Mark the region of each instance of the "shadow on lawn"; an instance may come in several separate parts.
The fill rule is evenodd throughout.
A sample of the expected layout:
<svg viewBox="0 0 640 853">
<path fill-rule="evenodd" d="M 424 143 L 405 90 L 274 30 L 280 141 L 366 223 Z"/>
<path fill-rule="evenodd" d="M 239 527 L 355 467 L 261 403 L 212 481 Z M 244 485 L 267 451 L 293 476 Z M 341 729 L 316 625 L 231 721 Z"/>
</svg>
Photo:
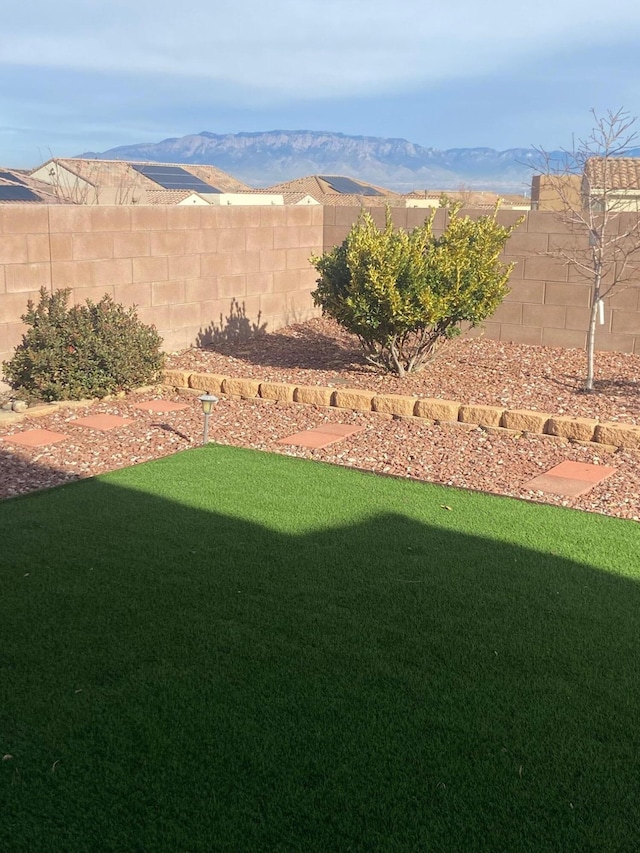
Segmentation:
<svg viewBox="0 0 640 853">
<path fill-rule="evenodd" d="M 381 850 L 630 850 L 639 825 L 637 642 L 640 584 L 553 555 L 444 528 L 439 490 L 420 521 L 398 512 L 368 511 L 366 482 L 358 519 L 344 527 L 311 467 L 295 487 L 281 478 L 279 461 L 254 453 L 252 465 L 217 464 L 218 449 L 195 450 L 190 481 L 170 479 L 179 457 L 154 462 L 142 492 L 135 468 L 0 505 L 0 536 L 4 560 L 0 606 L 1 716 L 3 832 L 17 850 Z M 257 521 L 289 499 L 292 509 L 316 501 L 315 527 L 290 536 Z M 516 522 L 536 530 L 540 508 L 517 503 Z M 593 517 L 593 535 L 613 521 Z M 335 488 L 356 473 L 336 471 Z M 420 484 L 406 484 L 407 507 L 416 491 Z M 237 493 L 253 495 L 248 506 L 237 505 Z M 567 513 L 567 537 L 578 516 Z"/>
</svg>

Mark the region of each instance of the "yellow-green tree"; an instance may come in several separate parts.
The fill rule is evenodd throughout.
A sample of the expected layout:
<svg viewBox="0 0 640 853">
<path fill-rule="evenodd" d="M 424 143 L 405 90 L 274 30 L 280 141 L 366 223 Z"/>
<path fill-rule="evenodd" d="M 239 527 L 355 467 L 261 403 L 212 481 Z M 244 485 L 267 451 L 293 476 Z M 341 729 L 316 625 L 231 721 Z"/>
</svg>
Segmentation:
<svg viewBox="0 0 640 853">
<path fill-rule="evenodd" d="M 419 370 L 438 353 L 443 343 L 459 334 L 463 323 L 475 327 L 494 312 L 508 292 L 507 282 L 513 266 L 501 263 L 499 256 L 510 235 L 522 219 L 510 227 L 497 223 L 497 207 L 491 214 L 475 219 L 459 216 L 460 204 L 449 206 L 447 227 L 441 236 L 435 237 L 433 230 L 435 212 L 411 232 L 394 228 L 389 208 L 384 229 L 378 229 L 371 215 L 364 211 L 342 244 L 322 256 L 313 256 L 310 261 L 320 274 L 313 296 L 315 304 L 359 339 L 369 361 L 400 376 Z"/>
</svg>

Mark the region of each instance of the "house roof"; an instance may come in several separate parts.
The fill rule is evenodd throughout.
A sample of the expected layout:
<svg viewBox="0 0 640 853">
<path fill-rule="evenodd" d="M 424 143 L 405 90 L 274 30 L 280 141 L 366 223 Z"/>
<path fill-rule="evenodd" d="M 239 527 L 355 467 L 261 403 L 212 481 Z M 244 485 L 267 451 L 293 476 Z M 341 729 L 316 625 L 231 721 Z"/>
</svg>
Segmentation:
<svg viewBox="0 0 640 853">
<path fill-rule="evenodd" d="M 381 196 L 372 196 L 341 193 L 327 193 L 319 200 L 323 205 L 330 206 L 361 207 L 384 207 L 388 204 L 398 206 L 404 206 L 404 200 L 398 195 L 392 194 Z"/>
<path fill-rule="evenodd" d="M 297 204 L 310 195 L 310 194 L 301 191 L 297 192 L 293 191 L 284 191 L 280 193 L 283 197 L 284 204 L 290 204 L 294 205 Z M 316 201 L 318 199 L 313 199 Z"/>
<path fill-rule="evenodd" d="M 8 168 L 0 168 L 0 204 L 57 204 L 61 201 L 52 193 L 49 185 L 30 177 L 27 171 Z"/>
<path fill-rule="evenodd" d="M 482 203 L 485 204 L 495 203 L 498 197 L 497 193 L 490 191 L 460 190 L 417 190 L 406 194 L 405 197 L 411 199 L 438 199 L 445 195 L 450 199 L 455 201 L 458 200 Z"/>
<path fill-rule="evenodd" d="M 592 188 L 598 188 L 607 187 L 613 190 L 640 190 L 640 158 L 611 157 L 607 158 L 598 157 L 588 159 L 585 165 L 584 174 Z"/>
<path fill-rule="evenodd" d="M 311 175 L 285 182 L 269 187 L 266 191 L 276 193 L 287 193 L 294 192 L 309 195 L 322 204 L 328 205 L 351 206 L 383 206 L 387 203 L 395 201 L 402 202 L 402 196 L 386 188 L 381 187 L 359 180 L 342 176 L 331 176 Z M 348 186 L 354 184 L 363 188 L 363 193 L 353 192 L 340 192 L 336 190 L 336 186 L 340 186 L 336 179 Z"/>
<path fill-rule="evenodd" d="M 231 193 L 247 191 L 248 192 L 253 192 L 253 188 L 214 166 L 210 165 L 188 164 L 175 164 L 179 165 L 187 171 L 209 184 L 226 193 Z"/>
<path fill-rule="evenodd" d="M 518 194 L 501 194 L 500 198 L 504 203 L 509 204 L 530 204 L 531 200 L 528 195 Z"/>
<path fill-rule="evenodd" d="M 123 191 L 139 190 L 152 191 L 167 190 L 154 180 L 138 171 L 134 167 L 178 167 L 222 192 L 236 192 L 249 190 L 252 188 L 212 165 L 176 164 L 159 163 L 147 161 L 128 161 L 73 158 L 53 158 L 37 168 L 36 172 L 51 163 L 55 163 L 94 187 L 117 187 Z"/>
<path fill-rule="evenodd" d="M 178 204 L 190 196 L 196 194 L 192 191 L 186 190 L 150 190 L 145 193 L 145 203 L 151 205 L 169 205 Z"/>
<path fill-rule="evenodd" d="M 438 201 L 444 194 L 453 201 L 461 201 L 467 206 L 477 207 L 492 206 L 499 200 L 508 205 L 519 204 L 530 204 L 530 199 L 524 195 L 512 194 L 502 194 L 491 191 L 473 190 L 421 190 L 408 193 L 403 197 L 407 199 L 425 199 Z"/>
<path fill-rule="evenodd" d="M 282 196 L 285 205 L 295 205 L 310 195 L 309 193 L 302 191 L 296 191 L 278 190 L 270 188 L 250 188 L 252 189 L 240 191 L 239 195 L 243 193 L 253 195 L 272 195 Z"/>
</svg>

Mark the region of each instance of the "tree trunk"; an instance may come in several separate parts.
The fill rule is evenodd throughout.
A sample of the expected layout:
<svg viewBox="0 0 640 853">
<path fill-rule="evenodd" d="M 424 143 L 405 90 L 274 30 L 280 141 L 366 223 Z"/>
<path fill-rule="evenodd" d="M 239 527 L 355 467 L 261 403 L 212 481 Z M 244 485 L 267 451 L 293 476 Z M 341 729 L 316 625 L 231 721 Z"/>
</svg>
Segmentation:
<svg viewBox="0 0 640 853">
<path fill-rule="evenodd" d="M 600 269 L 597 269 L 595 275 L 591 306 L 586 348 L 587 356 L 587 372 L 585 384 L 585 390 L 591 392 L 594 384 L 594 364 L 595 344 L 596 328 L 600 297 L 601 275 Z"/>
<path fill-rule="evenodd" d="M 591 307 L 589 325 L 587 337 L 587 372 L 585 384 L 585 391 L 593 391 L 594 375 L 594 363 L 595 341 L 596 327 L 598 308 L 598 299 L 594 299 Z"/>
<path fill-rule="evenodd" d="M 391 357 L 391 361 L 396 372 L 400 378 L 403 378 L 405 374 L 405 370 L 401 360 L 401 355 L 396 344 L 395 335 L 389 343 L 389 353 Z"/>
</svg>

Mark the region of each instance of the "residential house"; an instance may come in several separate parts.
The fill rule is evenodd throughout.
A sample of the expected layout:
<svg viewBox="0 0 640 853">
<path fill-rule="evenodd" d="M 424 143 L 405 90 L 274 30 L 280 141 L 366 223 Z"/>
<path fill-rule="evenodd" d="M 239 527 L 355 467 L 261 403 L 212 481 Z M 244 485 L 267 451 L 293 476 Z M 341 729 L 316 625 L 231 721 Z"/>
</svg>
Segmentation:
<svg viewBox="0 0 640 853">
<path fill-rule="evenodd" d="M 545 174 L 532 176 L 531 195 L 531 209 L 543 211 L 561 211 L 571 208 L 580 210 L 582 203 L 582 180 L 579 174 L 562 174 L 558 175 Z"/>
<path fill-rule="evenodd" d="M 491 191 L 471 190 L 434 190 L 414 191 L 404 196 L 407 207 L 416 208 L 438 208 L 443 196 L 454 202 L 461 201 L 464 207 L 481 208 L 493 208 L 499 200 L 501 209 L 518 210 L 529 210 L 531 206 L 530 199 L 524 195 L 510 194 L 499 194 Z"/>
<path fill-rule="evenodd" d="M 252 188 L 214 166 L 190 164 L 172 164 L 74 158 L 53 158 L 34 170 L 30 176 L 49 185 L 53 194 L 60 200 L 81 204 L 119 205 L 124 204 L 150 205 L 167 204 L 190 205 L 249 205 L 284 204 L 279 194 L 256 193 Z"/>
<path fill-rule="evenodd" d="M 314 201 L 319 204 L 331 206 L 383 207 L 387 204 L 394 206 L 404 206 L 404 200 L 401 195 L 390 190 L 369 183 L 344 176 L 326 175 L 311 175 L 278 184 L 268 188 L 268 192 L 289 194 L 293 193 L 301 194 L 302 198 L 295 204 L 308 204 Z"/>
<path fill-rule="evenodd" d="M 55 204 L 60 202 L 47 184 L 32 178 L 27 171 L 5 168 L 0 168 L 0 204 Z"/>
<path fill-rule="evenodd" d="M 586 208 L 590 202 L 593 211 L 603 210 L 606 196 L 608 210 L 619 212 L 640 212 L 640 158 L 624 157 L 592 157 L 587 160 L 582 174 L 557 174 L 535 175 L 532 180 L 532 209 L 558 211 L 570 209 L 577 210 Z"/>
<path fill-rule="evenodd" d="M 581 186 L 583 203 L 590 198 L 594 209 L 604 209 L 605 199 L 609 210 L 640 212 L 640 158 L 626 157 L 592 157 L 586 161 Z"/>
</svg>

